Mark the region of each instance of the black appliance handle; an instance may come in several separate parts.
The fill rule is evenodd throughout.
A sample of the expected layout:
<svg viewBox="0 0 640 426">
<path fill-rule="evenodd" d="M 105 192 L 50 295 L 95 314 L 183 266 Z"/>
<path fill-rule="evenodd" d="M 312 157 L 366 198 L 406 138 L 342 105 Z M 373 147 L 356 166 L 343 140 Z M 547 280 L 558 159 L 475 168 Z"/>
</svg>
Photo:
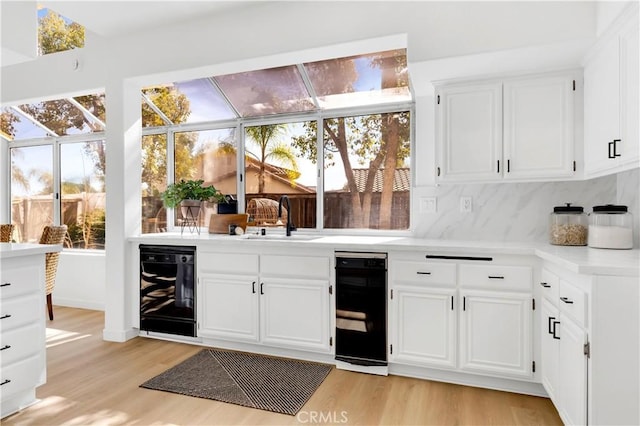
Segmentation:
<svg viewBox="0 0 640 426">
<path fill-rule="evenodd" d="M 252 294 L 255 294 L 256 293 L 255 286 L 256 282 L 254 280 L 252 283 Z"/>
</svg>

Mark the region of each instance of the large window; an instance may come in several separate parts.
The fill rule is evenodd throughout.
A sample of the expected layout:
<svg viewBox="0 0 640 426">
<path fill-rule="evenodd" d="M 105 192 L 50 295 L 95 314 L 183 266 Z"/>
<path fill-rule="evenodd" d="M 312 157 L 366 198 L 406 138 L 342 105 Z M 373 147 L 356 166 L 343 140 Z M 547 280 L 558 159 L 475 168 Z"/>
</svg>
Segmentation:
<svg viewBox="0 0 640 426">
<path fill-rule="evenodd" d="M 413 107 L 406 62 L 406 51 L 401 49 L 307 63 L 151 86 L 142 89 L 143 155 L 143 196 L 151 197 L 152 203 L 143 201 L 143 232 L 170 229 L 183 223 L 180 210 L 165 212 L 159 201 L 159 193 L 168 183 L 184 179 L 201 179 L 225 193 L 239 198 L 239 205 L 256 226 L 269 226 L 275 223 L 274 211 L 281 196 L 290 198 L 292 222 L 300 229 L 349 229 L 406 230 L 410 225 L 411 155 L 411 112 Z M 200 218 L 200 226 L 207 226 L 214 207 L 205 205 L 205 211 Z M 162 180 L 152 185 L 147 179 L 157 169 Z M 159 146 L 160 134 L 164 135 L 168 149 Z M 154 160 L 167 157 L 166 168 Z M 206 130 L 223 127 L 221 123 L 229 123 L 225 130 Z"/>
<path fill-rule="evenodd" d="M 105 241 L 105 143 L 104 139 L 105 121 L 104 95 L 100 94 L 81 96 L 2 108 L 0 112 L 1 124 L 0 135 L 9 145 L 11 206 L 10 217 L 16 228 L 13 238 L 19 242 L 38 242 L 44 225 L 63 224 L 68 225 L 68 235 L 65 243 L 67 248 L 94 249 L 103 249 Z"/>
</svg>

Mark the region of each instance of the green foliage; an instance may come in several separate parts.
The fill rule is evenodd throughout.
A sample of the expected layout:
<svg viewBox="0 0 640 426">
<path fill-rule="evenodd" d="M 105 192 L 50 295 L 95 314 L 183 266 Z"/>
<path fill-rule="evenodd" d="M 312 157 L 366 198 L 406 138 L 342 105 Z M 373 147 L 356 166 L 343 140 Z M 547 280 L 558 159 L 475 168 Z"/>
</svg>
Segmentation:
<svg viewBox="0 0 640 426">
<path fill-rule="evenodd" d="M 283 124 L 274 124 L 272 125 L 266 125 L 247 127 L 245 131 L 250 140 L 254 142 L 259 151 L 256 153 L 252 152 L 249 148 L 245 148 L 246 154 L 250 155 L 259 161 L 261 166 L 258 178 L 258 192 L 263 193 L 265 189 L 265 164 L 270 160 L 275 160 L 290 168 L 288 178 L 292 181 L 299 176 L 296 154 L 289 145 L 285 144 L 278 140 L 286 134 L 287 125 Z"/>
<path fill-rule="evenodd" d="M 38 30 L 38 38 L 41 54 L 47 54 L 69 50 L 84 47 L 85 31 L 83 26 L 74 22 L 67 24 L 62 17 L 53 11 L 49 10 L 46 16 L 40 19 Z"/>
<path fill-rule="evenodd" d="M 182 180 L 172 184 L 171 183 L 161 195 L 165 207 L 174 208 L 183 200 L 196 200 L 207 201 L 214 200 L 218 202 L 226 202 L 224 195 L 212 185 L 208 186 L 203 186 L 204 180 Z"/>
</svg>

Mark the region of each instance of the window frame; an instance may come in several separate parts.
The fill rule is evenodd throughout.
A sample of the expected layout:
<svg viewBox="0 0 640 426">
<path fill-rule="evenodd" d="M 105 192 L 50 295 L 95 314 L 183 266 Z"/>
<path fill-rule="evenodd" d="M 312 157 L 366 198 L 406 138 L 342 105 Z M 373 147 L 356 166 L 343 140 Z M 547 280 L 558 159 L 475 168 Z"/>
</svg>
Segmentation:
<svg viewBox="0 0 640 426">
<path fill-rule="evenodd" d="M 107 145 L 106 131 L 84 134 L 80 134 L 60 136 L 55 137 L 49 136 L 42 138 L 38 138 L 10 141 L 6 140 L 5 149 L 6 158 L 7 188 L 7 201 L 6 213 L 8 218 L 11 218 L 12 208 L 11 172 L 12 168 L 11 161 L 11 149 L 38 146 L 52 146 L 52 168 L 53 188 L 52 199 L 53 225 L 61 225 L 62 180 L 61 165 L 61 146 L 67 144 L 75 144 L 89 142 L 102 142 Z M 66 248 L 64 249 L 82 252 L 104 252 L 104 248 L 100 249 Z M 105 225 L 107 220 L 105 211 Z"/>
<path fill-rule="evenodd" d="M 316 166 L 316 228 L 302 228 L 301 232 L 342 235 L 347 234 L 355 234 L 359 235 L 376 234 L 410 235 L 414 225 L 411 213 L 413 209 L 413 194 L 415 186 L 416 163 L 415 150 L 415 101 L 377 105 L 371 105 L 301 113 L 269 115 L 260 117 L 250 117 L 202 123 L 193 123 L 152 127 L 146 127 L 142 129 L 142 135 L 167 133 L 167 186 L 175 181 L 175 168 L 174 159 L 175 133 L 187 131 L 200 131 L 236 128 L 237 152 L 245 152 L 245 128 L 273 124 L 286 124 L 307 121 L 316 121 L 320 123 L 325 119 L 408 111 L 410 115 L 410 174 L 411 182 L 409 190 L 410 214 L 409 228 L 403 230 L 358 228 L 324 228 L 324 155 L 318 155 Z M 237 155 L 237 161 L 236 190 L 238 202 L 238 212 L 246 211 L 245 175 L 245 166 L 244 155 Z M 167 232 L 178 232 L 180 227 L 175 225 L 175 209 L 167 208 Z M 318 153 L 324 152 L 323 137 L 323 126 L 317 125 L 316 148 Z"/>
</svg>

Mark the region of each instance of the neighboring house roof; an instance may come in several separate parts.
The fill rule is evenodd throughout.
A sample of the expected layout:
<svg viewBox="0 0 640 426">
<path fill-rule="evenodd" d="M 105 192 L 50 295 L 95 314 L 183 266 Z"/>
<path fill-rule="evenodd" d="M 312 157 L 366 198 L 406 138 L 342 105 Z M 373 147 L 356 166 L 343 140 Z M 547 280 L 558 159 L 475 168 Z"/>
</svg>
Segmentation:
<svg viewBox="0 0 640 426">
<path fill-rule="evenodd" d="M 394 176 L 393 191 L 409 191 L 411 179 L 410 168 L 399 168 L 395 170 Z M 354 176 L 356 183 L 359 192 L 364 192 L 369 169 L 353 169 Z M 373 192 L 381 192 L 382 188 L 384 169 L 378 169 L 375 174 L 373 186 Z"/>
<path fill-rule="evenodd" d="M 299 172 L 270 164 L 265 162 L 265 173 L 271 176 L 272 179 L 279 180 L 295 187 L 298 191 L 309 193 L 314 193 L 317 191 L 313 188 L 310 188 L 293 181 L 300 176 Z M 250 169 L 258 171 L 260 170 L 260 162 L 252 157 L 245 156 L 245 167 L 248 171 Z M 291 176 L 294 180 L 291 180 Z"/>
</svg>

